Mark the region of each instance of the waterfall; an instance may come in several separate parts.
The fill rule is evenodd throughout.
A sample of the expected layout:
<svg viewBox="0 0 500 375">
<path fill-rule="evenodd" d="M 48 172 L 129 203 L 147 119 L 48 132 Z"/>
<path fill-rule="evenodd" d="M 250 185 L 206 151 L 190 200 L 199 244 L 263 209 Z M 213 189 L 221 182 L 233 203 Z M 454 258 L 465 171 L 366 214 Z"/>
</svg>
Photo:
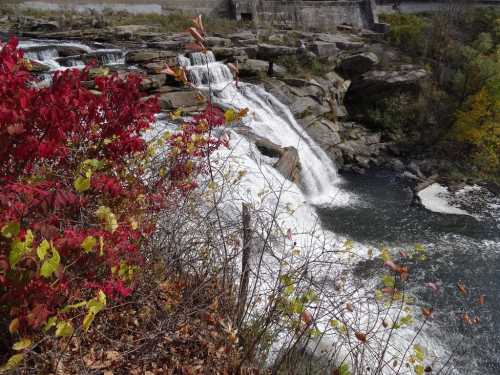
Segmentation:
<svg viewBox="0 0 500 375">
<path fill-rule="evenodd" d="M 301 179 L 302 187 L 309 203 L 319 205 L 331 204 L 343 195 L 336 186 L 339 180 L 335 166 L 332 161 L 326 154 L 309 136 L 305 130 L 295 119 L 289 108 L 261 87 L 247 83 L 234 84 L 232 73 L 227 66 L 215 60 L 213 53 L 193 53 L 187 58 L 183 56 L 178 59 L 186 69 L 188 78 L 193 85 L 205 91 L 211 89 L 213 94 L 213 100 L 225 108 L 249 109 L 249 114 L 244 120 L 245 124 L 256 134 L 284 147 L 294 146 L 298 151 L 301 165 Z"/>
<path fill-rule="evenodd" d="M 25 57 L 32 60 L 42 61 L 53 60 L 58 57 L 59 57 L 59 54 L 56 48 L 51 47 L 46 49 L 41 48 L 37 50 L 33 50 L 25 52 Z"/>
<path fill-rule="evenodd" d="M 25 49 L 25 57 L 31 60 L 34 60 L 50 67 L 51 71 L 55 71 L 70 68 L 83 68 L 85 65 L 85 55 L 79 56 L 60 57 L 55 41 L 22 41 L 19 46 L 20 49 Z M 125 64 L 125 59 L 123 51 L 119 49 L 94 49 L 88 46 L 78 43 L 60 43 L 61 46 L 72 46 L 77 47 L 88 54 L 87 58 L 94 57 L 103 65 L 109 66 L 116 65 L 121 65 Z"/>
<path fill-rule="evenodd" d="M 125 58 L 123 53 L 122 50 L 116 49 L 112 49 L 114 50 L 99 50 L 100 57 L 100 61 L 101 61 L 103 65 L 121 65 L 125 64 Z"/>
</svg>

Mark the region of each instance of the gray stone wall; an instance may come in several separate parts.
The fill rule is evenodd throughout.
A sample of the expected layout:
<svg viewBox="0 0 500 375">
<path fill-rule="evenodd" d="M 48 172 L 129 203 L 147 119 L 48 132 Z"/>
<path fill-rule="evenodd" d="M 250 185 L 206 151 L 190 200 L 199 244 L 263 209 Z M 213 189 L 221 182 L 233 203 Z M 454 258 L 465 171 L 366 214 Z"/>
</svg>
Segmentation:
<svg viewBox="0 0 500 375">
<path fill-rule="evenodd" d="M 259 22 L 269 23 L 286 26 L 310 29 L 334 29 L 336 25 L 347 24 L 359 27 L 371 27 L 376 20 L 374 18 L 374 0 L 339 0 L 321 1 L 315 0 L 233 0 L 235 15 L 239 17 L 244 14 L 252 13 L 253 18 Z"/>
<path fill-rule="evenodd" d="M 331 29 L 340 24 L 348 24 L 359 27 L 372 27 L 374 13 L 370 5 L 374 0 L 240 0 L 0 0 L 20 3 L 25 6 L 41 9 L 72 8 L 80 11 L 91 8 L 99 11 L 108 8 L 119 10 L 128 10 L 135 13 L 160 12 L 166 13 L 180 11 L 192 14 L 202 14 L 216 16 L 221 16 L 251 18 L 258 22 L 268 22 L 302 28 Z"/>
</svg>

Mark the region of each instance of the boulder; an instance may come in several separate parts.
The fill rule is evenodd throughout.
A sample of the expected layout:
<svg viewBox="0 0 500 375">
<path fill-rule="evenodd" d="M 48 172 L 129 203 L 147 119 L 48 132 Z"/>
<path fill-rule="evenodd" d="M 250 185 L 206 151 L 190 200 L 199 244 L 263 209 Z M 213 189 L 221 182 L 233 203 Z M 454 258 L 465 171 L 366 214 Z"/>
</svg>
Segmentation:
<svg viewBox="0 0 500 375">
<path fill-rule="evenodd" d="M 140 88 L 143 91 L 150 91 L 158 89 L 166 83 L 166 74 L 157 74 L 155 75 L 151 75 L 141 81 Z"/>
<path fill-rule="evenodd" d="M 31 72 L 36 73 L 43 73 L 48 72 L 51 70 L 50 66 L 44 64 L 40 62 L 33 60 L 30 61 L 31 67 Z"/>
<path fill-rule="evenodd" d="M 261 60 L 253 59 L 248 59 L 239 66 L 240 77 L 256 77 L 267 73 L 269 69 L 269 62 Z M 286 74 L 286 69 L 280 65 L 274 63 L 273 69 L 274 75 L 278 76 L 282 76 Z"/>
<path fill-rule="evenodd" d="M 147 47 L 149 48 L 162 50 L 177 51 L 182 51 L 185 44 L 189 43 L 189 39 L 185 40 L 179 40 L 157 41 L 152 41 L 147 43 Z"/>
<path fill-rule="evenodd" d="M 315 41 L 308 46 L 311 51 L 319 58 L 336 57 L 338 53 L 338 49 L 336 44 L 335 43 L 319 41 Z"/>
<path fill-rule="evenodd" d="M 315 34 L 315 39 L 323 42 L 334 43 L 338 48 L 342 50 L 357 49 L 361 48 L 364 45 L 360 38 L 350 35 L 335 33 L 336 34 L 325 33 Z"/>
<path fill-rule="evenodd" d="M 183 108 L 187 112 L 199 109 L 206 104 L 206 98 L 200 95 L 200 92 L 196 90 L 186 90 L 184 91 L 178 91 L 170 92 L 163 94 L 159 96 L 160 106 L 162 110 L 175 110 L 179 108 Z"/>
<path fill-rule="evenodd" d="M 131 51 L 127 53 L 126 57 L 126 61 L 128 64 L 143 63 L 148 63 L 160 60 L 172 61 L 170 65 L 174 65 L 177 60 L 177 53 L 173 51 L 137 50 L 135 51 Z"/>
<path fill-rule="evenodd" d="M 217 46 L 222 47 L 227 47 L 231 46 L 232 43 L 230 39 L 219 37 L 213 36 L 206 37 L 205 44 L 208 47 L 213 47 Z"/>
<path fill-rule="evenodd" d="M 72 45 L 58 45 L 54 47 L 57 49 L 57 50 L 60 57 L 67 57 L 79 55 L 82 55 L 88 52 L 88 50 L 84 48 Z"/>
<path fill-rule="evenodd" d="M 323 149 L 328 150 L 330 147 L 335 146 L 341 143 L 341 138 L 339 134 L 335 129 L 335 127 L 329 124 L 333 124 L 329 120 L 324 119 L 316 121 L 306 127 L 306 131 L 312 139 L 316 141 Z"/>
<path fill-rule="evenodd" d="M 342 58 L 339 67 L 343 74 L 349 77 L 354 77 L 366 73 L 379 63 L 379 59 L 377 55 L 371 52 L 366 52 L 352 55 Z"/>
<path fill-rule="evenodd" d="M 248 56 L 245 47 L 235 47 L 237 48 L 229 47 L 212 47 L 212 51 L 217 60 L 223 60 L 227 61 L 232 62 L 236 61 L 241 62 L 248 60 Z"/>
<path fill-rule="evenodd" d="M 285 177 L 295 183 L 300 183 L 300 173 L 301 169 L 300 160 L 297 149 L 293 147 L 285 147 L 282 155 L 278 161 L 273 166 Z"/>
<path fill-rule="evenodd" d="M 279 57 L 284 56 L 297 55 L 297 48 L 279 45 L 263 44 L 258 44 L 258 58 L 264 60 L 274 60 Z"/>
<path fill-rule="evenodd" d="M 54 32 L 59 30 L 60 26 L 58 22 L 54 21 L 40 21 L 38 20 L 35 22 L 29 27 L 30 31 L 43 32 Z"/>
<path fill-rule="evenodd" d="M 259 43 L 257 37 L 253 32 L 249 31 L 242 31 L 242 32 L 230 34 L 228 37 L 233 43 L 241 45 L 255 44 Z"/>
<path fill-rule="evenodd" d="M 371 134 L 366 136 L 365 139 L 367 144 L 369 145 L 376 144 L 381 142 L 381 133 L 373 133 Z"/>
<path fill-rule="evenodd" d="M 400 92 L 404 91 L 409 92 L 418 90 L 419 82 L 426 78 L 428 74 L 426 70 L 414 67 L 416 68 L 393 71 L 371 71 L 364 74 L 359 78 L 352 82 L 347 95 L 347 100 L 351 102 L 359 102 L 357 101 L 368 102 L 378 100 L 386 96 L 394 95 L 395 92 Z"/>
</svg>

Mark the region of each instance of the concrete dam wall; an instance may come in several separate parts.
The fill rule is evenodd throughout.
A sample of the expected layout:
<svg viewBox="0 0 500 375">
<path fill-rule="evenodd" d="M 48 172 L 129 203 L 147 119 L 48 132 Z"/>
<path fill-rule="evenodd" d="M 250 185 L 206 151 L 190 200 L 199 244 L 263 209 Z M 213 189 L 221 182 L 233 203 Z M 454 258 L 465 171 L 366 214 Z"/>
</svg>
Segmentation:
<svg viewBox="0 0 500 375">
<path fill-rule="evenodd" d="M 375 21 L 374 0 L 226 0 L 89 0 L 10 0 L 25 7 L 48 10 L 69 9 L 80 11 L 91 9 L 102 11 L 106 9 L 121 10 L 126 10 L 133 13 L 167 13 L 179 11 L 192 14 L 202 14 L 214 16 L 222 16 L 250 20 L 260 23 L 268 22 L 296 27 L 313 28 L 333 28 L 337 25 L 347 24 L 359 27 L 371 27 Z"/>
</svg>

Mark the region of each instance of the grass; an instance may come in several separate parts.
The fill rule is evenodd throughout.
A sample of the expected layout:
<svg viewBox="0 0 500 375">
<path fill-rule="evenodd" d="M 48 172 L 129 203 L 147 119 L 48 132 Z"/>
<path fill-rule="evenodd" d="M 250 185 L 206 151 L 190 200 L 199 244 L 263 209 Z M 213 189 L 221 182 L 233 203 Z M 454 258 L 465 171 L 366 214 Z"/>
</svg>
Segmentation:
<svg viewBox="0 0 500 375">
<path fill-rule="evenodd" d="M 114 11 L 110 9 L 105 9 L 103 13 L 106 23 L 110 26 L 139 25 L 152 26 L 156 28 L 161 32 L 180 32 L 192 26 L 191 20 L 193 16 L 180 12 L 172 13 L 165 15 L 152 13 L 148 14 L 134 14 L 123 11 Z M 56 11 L 50 10 L 42 10 L 26 8 L 15 8 L 10 5 L 0 5 L 0 15 L 17 15 L 39 19 L 58 20 L 63 16 L 69 21 L 73 18 L 90 17 L 87 13 L 79 13 L 74 11 L 69 8 Z M 227 34 L 251 26 L 246 23 L 219 17 L 206 17 L 204 21 L 206 29 L 213 33 Z"/>
<path fill-rule="evenodd" d="M 313 76 L 321 76 L 327 73 L 333 69 L 328 63 L 316 58 L 306 62 L 299 59 L 299 57 L 293 55 L 291 56 L 283 56 L 277 59 L 276 63 L 283 66 L 287 69 L 288 73 L 294 76 L 304 78 L 310 78 Z"/>
</svg>

